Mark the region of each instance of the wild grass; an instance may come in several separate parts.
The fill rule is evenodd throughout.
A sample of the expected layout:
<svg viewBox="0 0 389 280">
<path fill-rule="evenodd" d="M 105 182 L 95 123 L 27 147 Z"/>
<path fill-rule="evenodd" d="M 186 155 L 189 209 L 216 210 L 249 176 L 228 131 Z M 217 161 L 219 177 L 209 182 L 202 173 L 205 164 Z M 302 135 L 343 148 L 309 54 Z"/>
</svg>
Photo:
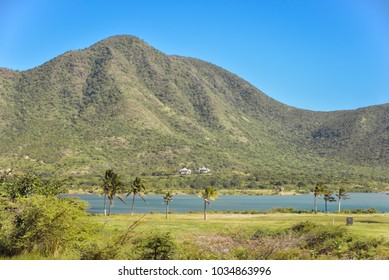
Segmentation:
<svg viewBox="0 0 389 280">
<path fill-rule="evenodd" d="M 239 214 L 209 213 L 207 222 L 203 220 L 201 213 L 192 213 L 190 214 L 170 214 L 168 221 L 163 214 L 133 215 L 114 215 L 110 217 L 98 216 L 92 217 L 93 221 L 104 224 L 104 230 L 111 233 L 120 231 L 130 224 L 141 219 L 140 225 L 134 230 L 133 235 L 146 237 L 157 234 L 169 234 L 178 248 L 174 258 L 181 259 L 389 259 L 389 214 L 353 214 L 353 225 L 346 226 L 346 219 L 350 214 L 302 214 L 280 213 L 254 214 Z M 294 230 L 299 224 L 309 225 L 307 230 L 299 232 Z"/>
</svg>

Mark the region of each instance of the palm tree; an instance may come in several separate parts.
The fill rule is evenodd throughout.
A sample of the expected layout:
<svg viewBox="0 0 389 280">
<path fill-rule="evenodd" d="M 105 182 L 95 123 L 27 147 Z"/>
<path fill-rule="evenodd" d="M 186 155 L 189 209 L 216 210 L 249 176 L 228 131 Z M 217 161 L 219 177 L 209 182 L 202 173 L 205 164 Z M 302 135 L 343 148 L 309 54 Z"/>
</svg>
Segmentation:
<svg viewBox="0 0 389 280">
<path fill-rule="evenodd" d="M 173 199 L 173 194 L 171 192 L 167 192 L 163 198 L 165 203 L 166 203 L 166 219 L 168 219 L 169 205 L 169 201 L 170 203 Z"/>
<path fill-rule="evenodd" d="M 212 201 L 218 198 L 217 192 L 216 189 L 215 189 L 211 187 L 206 187 L 203 191 L 199 193 L 199 197 L 204 199 L 204 220 L 207 220 L 206 210 L 206 206 L 207 204 L 210 205 L 210 201 L 212 200 Z"/>
<path fill-rule="evenodd" d="M 349 199 L 349 197 L 347 193 L 343 187 L 340 187 L 338 193 L 336 193 L 336 195 L 338 199 L 338 212 L 340 212 L 341 208 L 341 202 L 342 198 L 344 200 Z"/>
<path fill-rule="evenodd" d="M 317 197 L 321 195 L 322 193 L 323 195 L 324 189 L 324 185 L 320 184 L 316 184 L 315 188 L 314 189 L 314 210 L 316 214 L 317 212 Z"/>
<path fill-rule="evenodd" d="M 113 207 L 114 203 L 114 197 L 117 197 L 121 202 L 125 203 L 125 202 L 116 192 L 120 191 L 123 185 L 119 175 L 112 170 L 106 170 L 105 173 L 104 177 L 100 176 L 103 182 L 103 186 L 104 202 L 104 215 L 107 215 L 106 204 L 106 199 L 108 198 L 110 203 L 109 204 L 108 216 L 110 216 L 111 212 L 111 208 Z"/>
<path fill-rule="evenodd" d="M 144 195 L 142 192 L 142 189 L 144 192 L 145 188 L 145 187 L 141 181 L 141 179 L 137 177 L 136 177 L 134 181 L 131 184 L 130 188 L 131 188 L 129 193 L 125 196 L 127 197 L 131 194 L 133 194 L 131 215 L 133 215 L 134 211 L 135 196 L 137 195 L 142 198 L 143 201 L 146 202 Z"/>
<path fill-rule="evenodd" d="M 106 170 L 105 173 L 104 177 L 102 176 L 100 176 L 103 182 L 102 188 L 103 188 L 102 194 L 104 194 L 104 215 L 107 215 L 106 204 L 107 195 L 108 195 L 110 188 L 110 178 L 112 175 L 113 170 Z"/>
<path fill-rule="evenodd" d="M 328 212 L 327 203 L 330 202 L 335 202 L 336 200 L 331 192 L 327 186 L 325 186 L 323 192 L 323 194 L 324 198 L 323 196 L 325 203 L 325 212 Z"/>
</svg>

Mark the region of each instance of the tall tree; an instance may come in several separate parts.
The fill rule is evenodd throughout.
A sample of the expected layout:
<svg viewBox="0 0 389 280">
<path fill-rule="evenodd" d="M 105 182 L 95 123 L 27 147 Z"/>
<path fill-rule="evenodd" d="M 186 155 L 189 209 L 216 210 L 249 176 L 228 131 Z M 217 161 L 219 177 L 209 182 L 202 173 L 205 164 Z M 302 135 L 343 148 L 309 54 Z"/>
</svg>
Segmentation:
<svg viewBox="0 0 389 280">
<path fill-rule="evenodd" d="M 173 194 L 170 192 L 166 192 L 165 196 L 163 197 L 164 201 L 166 204 L 166 219 L 168 219 L 169 208 L 169 204 L 173 199 Z"/>
<path fill-rule="evenodd" d="M 321 195 L 322 193 L 323 195 L 324 190 L 324 186 L 325 185 L 317 183 L 314 189 L 313 195 L 314 193 L 314 210 L 316 214 L 317 212 L 317 197 Z"/>
<path fill-rule="evenodd" d="M 104 177 L 100 176 L 103 182 L 102 188 L 103 186 L 104 202 L 104 215 L 107 215 L 106 204 L 107 197 L 109 201 L 109 204 L 108 217 L 111 213 L 111 208 L 113 207 L 114 203 L 114 197 L 118 198 L 121 202 L 125 203 L 125 202 L 121 197 L 121 196 L 117 194 L 122 188 L 123 184 L 119 175 L 112 170 L 106 170 L 105 173 Z"/>
<path fill-rule="evenodd" d="M 202 191 L 200 192 L 198 196 L 204 200 L 204 220 L 207 220 L 206 208 L 207 204 L 210 206 L 210 201 L 214 201 L 218 197 L 216 189 L 215 189 L 211 187 L 207 187 Z"/>
<path fill-rule="evenodd" d="M 141 192 L 145 190 L 145 186 L 144 185 L 139 177 L 136 177 L 134 181 L 132 182 L 130 186 L 130 190 L 126 196 L 127 197 L 131 194 L 133 194 L 132 205 L 131 211 L 131 215 L 133 215 L 134 212 L 135 196 L 139 195 L 138 196 L 145 202 L 146 202 L 144 194 Z"/>
<path fill-rule="evenodd" d="M 342 211 L 341 210 L 341 202 L 342 198 L 344 200 L 349 199 L 349 197 L 346 191 L 343 187 L 340 187 L 338 191 L 338 193 L 336 193 L 336 195 L 338 199 L 338 212 Z"/>
<path fill-rule="evenodd" d="M 328 202 L 335 202 L 336 200 L 333 195 L 333 194 L 330 189 L 326 186 L 325 186 L 323 190 L 323 196 L 325 203 L 325 212 L 328 212 L 328 208 L 327 206 Z"/>
</svg>

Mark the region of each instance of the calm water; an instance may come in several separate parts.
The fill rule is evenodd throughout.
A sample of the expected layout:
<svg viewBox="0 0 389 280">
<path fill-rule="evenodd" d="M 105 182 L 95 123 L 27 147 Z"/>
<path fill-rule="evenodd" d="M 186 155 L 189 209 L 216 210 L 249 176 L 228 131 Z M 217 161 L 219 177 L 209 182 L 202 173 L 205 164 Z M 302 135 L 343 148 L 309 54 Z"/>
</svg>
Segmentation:
<svg viewBox="0 0 389 280">
<path fill-rule="evenodd" d="M 211 203 L 211 211 L 224 211 L 267 210 L 275 208 L 293 208 L 297 210 L 313 210 L 313 194 L 307 195 L 285 196 L 221 196 L 216 200 Z M 341 201 L 341 209 L 345 210 L 374 208 L 381 212 L 389 212 L 389 195 L 382 193 L 349 193 L 350 199 Z M 175 195 L 172 202 L 169 203 L 169 208 L 171 212 L 179 213 L 180 212 L 201 212 L 203 209 L 203 200 L 195 195 Z M 135 213 L 165 212 L 165 206 L 162 195 L 148 195 L 146 198 L 147 204 L 139 198 L 135 199 Z M 103 213 L 103 196 L 88 194 L 84 195 L 73 195 L 89 203 L 90 207 L 88 211 L 92 213 Z M 111 211 L 113 213 L 129 213 L 131 210 L 132 196 L 126 199 L 127 206 L 115 198 L 115 204 Z M 319 211 L 324 211 L 325 207 L 323 197 L 317 198 L 317 206 Z M 328 211 L 333 212 L 337 211 L 337 202 L 332 203 L 328 203 Z"/>
</svg>

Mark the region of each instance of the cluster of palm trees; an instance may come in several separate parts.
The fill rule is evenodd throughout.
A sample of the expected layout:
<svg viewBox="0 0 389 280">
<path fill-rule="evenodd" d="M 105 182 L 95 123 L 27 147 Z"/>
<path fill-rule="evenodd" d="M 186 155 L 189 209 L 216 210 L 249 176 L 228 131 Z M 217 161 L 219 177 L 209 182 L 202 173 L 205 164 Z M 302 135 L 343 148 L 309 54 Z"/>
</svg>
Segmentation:
<svg viewBox="0 0 389 280">
<path fill-rule="evenodd" d="M 119 175 L 112 170 L 106 170 L 104 177 L 100 176 L 103 182 L 102 186 L 103 190 L 102 193 L 104 196 L 104 215 L 107 215 L 106 202 L 108 197 L 109 202 L 109 206 L 108 215 L 112 214 L 111 213 L 111 209 L 114 203 L 114 197 L 116 197 L 121 201 L 124 203 L 126 202 L 117 193 L 122 190 L 123 186 L 123 184 Z"/>
<path fill-rule="evenodd" d="M 333 193 L 326 185 L 322 184 L 316 184 L 313 194 L 314 194 L 314 210 L 316 214 L 317 212 L 317 197 L 318 197 L 323 194 L 323 198 L 325 202 L 325 212 L 329 212 L 327 206 L 328 202 L 333 202 L 338 201 L 338 210 L 340 213 L 341 209 L 341 200 L 344 200 L 349 198 L 349 197 L 346 191 L 343 187 L 340 187 L 336 193 Z M 334 196 L 334 194 L 337 198 L 337 201 Z"/>
<path fill-rule="evenodd" d="M 130 188 L 126 190 L 125 186 L 120 176 L 112 170 L 106 170 L 104 176 L 100 176 L 102 180 L 102 195 L 104 195 L 104 215 L 111 215 L 111 209 L 114 204 L 114 197 L 118 198 L 122 203 L 127 204 L 124 200 L 119 194 L 120 192 L 127 191 L 126 198 L 132 194 L 132 199 L 131 216 L 134 213 L 135 197 L 138 196 L 145 202 L 146 202 L 145 196 L 143 192 L 145 191 L 145 187 L 140 178 L 136 177 L 134 181 L 130 184 Z M 206 209 L 207 211 L 207 205 L 211 206 L 210 201 L 214 201 L 218 197 L 216 189 L 211 187 L 207 187 L 199 193 L 199 197 L 204 200 L 204 220 L 207 220 Z M 173 199 L 173 192 L 165 192 L 167 193 L 163 196 L 163 200 L 166 205 L 166 219 L 168 219 L 169 209 L 169 204 Z M 107 212 L 107 199 L 109 200 L 109 204 L 108 213 Z"/>
<path fill-rule="evenodd" d="M 126 190 L 125 186 L 121 178 L 117 173 L 112 170 L 106 170 L 104 176 L 100 176 L 102 180 L 102 195 L 104 195 L 104 215 L 107 215 L 106 201 L 108 197 L 109 203 L 108 215 L 112 214 L 111 213 L 111 209 L 114 204 L 114 197 L 118 198 L 122 203 L 126 204 L 125 200 L 118 194 Z M 127 193 L 126 197 L 133 195 L 131 212 L 132 216 L 134 212 L 135 196 L 138 196 L 142 198 L 142 200 L 146 202 L 143 192 L 145 188 L 140 178 L 136 177 L 134 181 L 130 184 L 130 188 L 127 189 Z"/>
<path fill-rule="evenodd" d="M 217 190 L 211 187 L 206 187 L 205 189 L 198 194 L 198 197 L 203 199 L 204 201 L 204 206 L 203 210 L 204 216 L 204 220 L 207 220 L 207 205 L 211 206 L 210 202 L 218 198 Z M 166 219 L 168 219 L 169 208 L 169 204 L 173 199 L 173 195 L 171 192 L 167 192 L 163 198 L 164 201 L 166 205 Z"/>
</svg>

